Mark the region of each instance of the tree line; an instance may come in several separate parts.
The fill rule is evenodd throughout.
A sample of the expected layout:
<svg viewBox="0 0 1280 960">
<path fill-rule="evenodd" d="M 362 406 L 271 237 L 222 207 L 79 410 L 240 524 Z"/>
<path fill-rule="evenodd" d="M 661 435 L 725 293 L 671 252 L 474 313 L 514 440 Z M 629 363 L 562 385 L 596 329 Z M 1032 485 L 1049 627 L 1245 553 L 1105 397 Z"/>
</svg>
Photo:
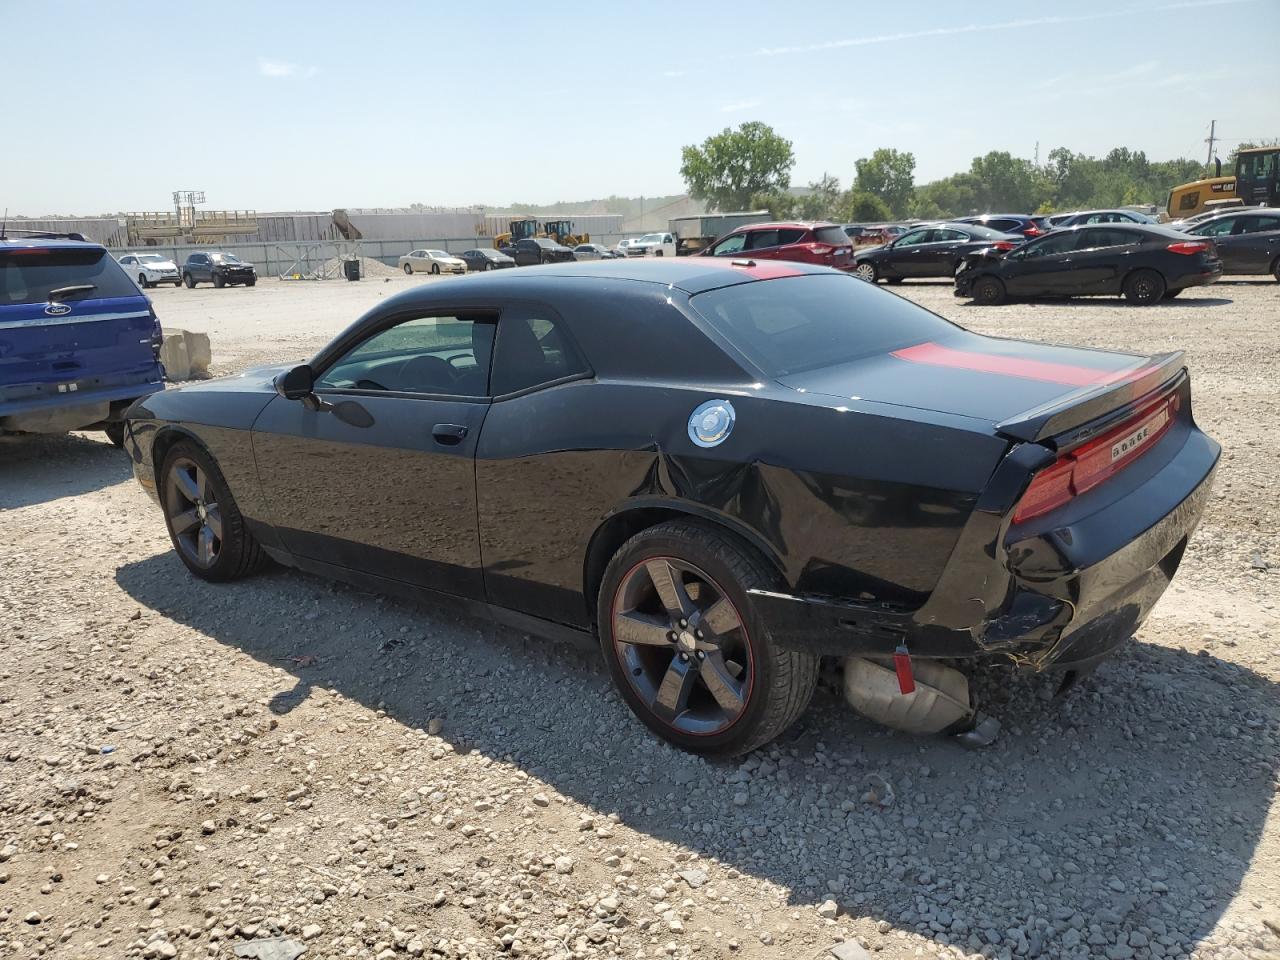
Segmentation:
<svg viewBox="0 0 1280 960">
<path fill-rule="evenodd" d="M 915 182 L 916 159 L 912 153 L 885 147 L 855 161 L 851 185 L 845 190 L 836 176 L 825 174 L 799 195 L 792 192 L 790 179 L 795 160 L 791 142 L 762 122 L 749 122 L 707 138 L 701 145 L 683 146 L 681 172 L 691 196 L 718 211 L 768 210 L 772 217 L 864 222 L 906 218 L 937 219 L 993 212 L 1040 213 L 1146 204 L 1163 208 L 1171 187 L 1205 176 L 1205 164 L 1190 158 L 1153 162 L 1142 152 L 1119 146 L 1098 158 L 1060 147 L 1050 150 L 1043 165 L 999 150 L 972 159 L 969 169 L 922 185 Z"/>
</svg>

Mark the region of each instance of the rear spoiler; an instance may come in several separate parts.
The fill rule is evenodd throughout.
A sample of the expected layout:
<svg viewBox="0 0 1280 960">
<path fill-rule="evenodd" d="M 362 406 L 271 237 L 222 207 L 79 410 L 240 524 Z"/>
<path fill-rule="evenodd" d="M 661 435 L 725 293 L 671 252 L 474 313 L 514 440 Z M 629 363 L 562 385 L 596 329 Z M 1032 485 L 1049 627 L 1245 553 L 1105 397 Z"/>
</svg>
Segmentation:
<svg viewBox="0 0 1280 960">
<path fill-rule="evenodd" d="M 1025 441 L 1038 441 L 1067 432 L 1128 404 L 1162 386 L 1178 376 L 1184 370 L 1184 352 L 1177 351 L 1152 357 L 1148 362 L 1131 371 L 1117 374 L 1115 378 L 1085 387 L 1067 396 L 1042 405 L 997 424 L 996 431 L 1010 438 Z"/>
</svg>

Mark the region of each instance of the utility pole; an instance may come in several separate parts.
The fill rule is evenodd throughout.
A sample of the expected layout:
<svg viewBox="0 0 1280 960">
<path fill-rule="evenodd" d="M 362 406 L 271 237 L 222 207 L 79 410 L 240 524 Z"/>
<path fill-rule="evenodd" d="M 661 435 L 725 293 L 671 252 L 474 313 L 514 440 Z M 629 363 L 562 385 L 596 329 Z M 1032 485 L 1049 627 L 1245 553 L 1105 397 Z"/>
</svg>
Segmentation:
<svg viewBox="0 0 1280 960">
<path fill-rule="evenodd" d="M 1040 165 L 1040 160 L 1039 141 L 1036 141 L 1035 146 L 1035 166 L 1038 168 Z"/>
<path fill-rule="evenodd" d="M 1206 168 L 1213 162 L 1213 150 L 1215 141 L 1216 123 L 1216 119 L 1211 122 L 1210 136 L 1207 138 L 1208 148 L 1208 154 L 1206 162 Z"/>
</svg>

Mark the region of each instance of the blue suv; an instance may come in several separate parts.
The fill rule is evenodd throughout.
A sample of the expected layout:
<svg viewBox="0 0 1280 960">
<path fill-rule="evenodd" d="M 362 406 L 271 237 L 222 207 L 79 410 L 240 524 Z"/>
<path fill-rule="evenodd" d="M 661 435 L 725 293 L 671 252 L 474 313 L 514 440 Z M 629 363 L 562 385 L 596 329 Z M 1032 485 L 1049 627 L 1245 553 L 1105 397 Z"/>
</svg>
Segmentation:
<svg viewBox="0 0 1280 960">
<path fill-rule="evenodd" d="M 73 234 L 64 236 L 36 235 L 17 239 L 0 235 L 0 432 L 57 433 L 85 429 L 102 429 L 118 447 L 124 439 L 123 411 L 135 400 L 162 390 L 163 369 L 159 359 L 162 330 L 150 302 L 103 247 Z"/>
</svg>

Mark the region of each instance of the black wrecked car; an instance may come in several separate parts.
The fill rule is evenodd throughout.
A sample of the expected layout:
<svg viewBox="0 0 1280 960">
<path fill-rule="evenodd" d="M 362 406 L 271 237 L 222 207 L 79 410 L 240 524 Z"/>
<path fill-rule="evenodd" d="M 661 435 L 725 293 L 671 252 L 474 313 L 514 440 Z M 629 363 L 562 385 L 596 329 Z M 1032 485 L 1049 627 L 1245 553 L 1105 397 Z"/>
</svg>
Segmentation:
<svg viewBox="0 0 1280 960">
<path fill-rule="evenodd" d="M 457 256 L 466 264 L 468 272 L 481 272 L 491 270 L 516 267 L 516 263 L 511 257 L 493 248 L 477 248 L 464 251 Z"/>
<path fill-rule="evenodd" d="M 907 279 L 952 277 L 966 255 L 978 250 L 990 250 L 996 253 L 1010 251 L 1023 242 L 1023 236 L 1003 233 L 976 224 L 938 223 L 912 229 L 885 245 L 858 249 L 854 254 L 852 271 L 856 277 L 871 282 L 884 280 L 892 284 Z"/>
<path fill-rule="evenodd" d="M 955 296 L 971 297 L 980 304 L 997 304 L 1013 298 L 1066 297 L 1122 294 L 1131 304 L 1150 305 L 1176 296 L 1187 288 L 1215 282 L 1224 270 L 1213 243 L 1159 225 L 1109 224 L 1105 226 L 1079 226 L 1060 229 L 1011 251 L 979 250 L 969 254 L 955 276 Z"/>
<path fill-rule="evenodd" d="M 214 287 L 220 288 L 229 285 L 255 286 L 257 279 L 256 270 L 253 264 L 241 260 L 235 254 L 215 251 L 191 253 L 181 268 L 182 282 L 189 288 L 194 288 L 199 282 L 211 282 Z"/>
<path fill-rule="evenodd" d="M 769 261 L 668 258 L 557 265 L 534 271 L 509 270 L 414 288 L 377 305 L 307 363 L 170 389 L 130 408 L 126 444 L 138 482 L 158 501 L 179 558 L 195 576 L 222 582 L 254 572 L 268 559 L 377 590 L 459 602 L 527 632 L 595 638 L 622 696 L 642 721 L 675 745 L 710 755 L 740 754 L 778 737 L 807 707 L 823 657 L 842 665 L 847 699 L 866 716 L 906 729 L 991 737 L 970 697 L 967 672 L 998 660 L 1060 673 L 1068 686 L 1131 636 L 1175 574 L 1209 493 L 1220 447 L 1196 427 L 1182 354 L 1142 356 L 989 338 L 969 332 L 893 294 L 824 267 Z"/>
<path fill-rule="evenodd" d="M 547 238 L 523 238 L 513 244 L 499 248 L 499 252 L 514 260 L 516 266 L 526 266 L 562 262 L 575 262 L 576 258 L 572 249 Z"/>
</svg>

